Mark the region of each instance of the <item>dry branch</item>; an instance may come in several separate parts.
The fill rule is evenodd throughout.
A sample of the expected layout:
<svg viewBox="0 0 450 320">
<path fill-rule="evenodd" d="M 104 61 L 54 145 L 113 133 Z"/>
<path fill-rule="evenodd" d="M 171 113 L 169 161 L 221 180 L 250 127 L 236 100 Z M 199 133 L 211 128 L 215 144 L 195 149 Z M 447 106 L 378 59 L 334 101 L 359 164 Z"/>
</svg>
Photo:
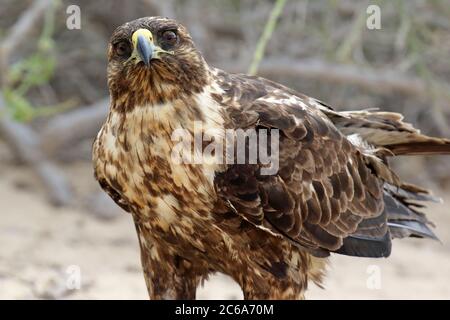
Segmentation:
<svg viewBox="0 0 450 320">
<path fill-rule="evenodd" d="M 428 97 L 432 94 L 426 82 L 416 77 L 403 75 L 391 70 L 378 70 L 350 65 L 343 65 L 331 63 L 317 59 L 292 60 L 286 59 L 266 59 L 259 67 L 259 75 L 268 76 L 299 78 L 305 78 L 340 84 L 349 84 L 375 92 L 384 94 L 394 92 L 421 97 Z M 450 104 L 450 96 L 444 92 L 450 92 L 450 86 L 446 85 L 442 85 L 441 89 L 443 100 Z M 230 64 L 222 66 L 227 70 L 236 72 L 245 68 L 236 68 L 236 64 Z"/>
<path fill-rule="evenodd" d="M 56 116 L 48 122 L 46 126 L 41 132 L 41 146 L 50 155 L 54 154 L 63 146 L 72 145 L 84 139 L 94 137 L 98 132 L 107 115 L 108 110 L 109 98 L 104 98 L 90 106 L 82 107 L 70 112 Z"/>
<path fill-rule="evenodd" d="M 47 159 L 41 151 L 39 147 L 40 143 L 38 136 L 31 128 L 21 123 L 11 120 L 7 112 L 2 95 L 0 93 L 0 133 L 16 156 L 19 159 L 30 167 L 40 178 L 47 191 L 51 202 L 56 205 L 65 205 L 69 204 L 72 198 L 71 188 L 65 178 L 63 172 Z"/>
<path fill-rule="evenodd" d="M 54 164 L 49 161 L 41 151 L 39 138 L 35 131 L 25 124 L 14 121 L 10 116 L 6 109 L 6 104 L 0 91 L 0 133 L 8 145 L 14 153 L 17 159 L 26 164 L 40 177 L 48 193 L 51 202 L 56 205 L 67 205 L 71 201 L 72 195 L 70 187 L 63 174 Z M 31 32 L 35 27 L 36 23 L 41 19 L 48 7 L 52 4 L 53 0 L 39 0 L 33 2 L 30 6 L 19 18 L 10 30 L 7 37 L 2 42 L 0 48 L 0 89 L 6 84 L 6 78 L 9 62 L 10 54 L 16 50 L 20 43 L 27 39 L 27 34 Z"/>
</svg>

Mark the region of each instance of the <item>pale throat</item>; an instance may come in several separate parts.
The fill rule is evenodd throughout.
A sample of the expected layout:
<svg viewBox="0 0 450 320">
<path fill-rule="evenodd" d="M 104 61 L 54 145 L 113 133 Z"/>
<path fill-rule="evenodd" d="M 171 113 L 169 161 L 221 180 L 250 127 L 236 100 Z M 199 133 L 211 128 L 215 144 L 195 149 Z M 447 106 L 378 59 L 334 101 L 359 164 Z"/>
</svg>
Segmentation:
<svg viewBox="0 0 450 320">
<path fill-rule="evenodd" d="M 217 85 L 206 85 L 201 92 L 174 98 L 161 103 L 148 103 L 144 105 L 135 105 L 132 109 L 127 111 L 125 115 L 128 122 L 142 123 L 145 126 L 141 128 L 147 130 L 151 128 L 155 129 L 155 135 L 160 129 L 167 132 L 180 128 L 191 130 L 195 123 L 200 123 L 207 128 L 213 127 L 219 129 L 223 128 L 224 124 L 224 120 L 222 114 L 223 111 L 221 105 L 213 99 L 212 95 L 222 93 L 222 91 Z M 164 90 L 168 92 L 175 90 L 172 85 L 161 83 L 158 90 Z"/>
<path fill-rule="evenodd" d="M 182 99 L 176 99 L 159 104 L 134 105 L 131 109 L 123 111 L 118 108 L 111 109 L 108 123 L 109 129 L 105 139 L 114 158 L 124 157 L 128 159 L 131 168 L 137 168 L 144 159 L 158 163 L 160 159 L 167 163 L 168 169 L 176 183 L 189 188 L 195 188 L 188 179 L 193 173 L 183 172 L 188 169 L 199 170 L 206 179 L 207 185 L 212 186 L 214 180 L 215 172 L 221 170 L 221 166 L 214 163 L 203 163 L 196 165 L 175 164 L 172 157 L 174 147 L 180 142 L 176 138 L 177 130 L 184 130 L 194 137 L 194 130 L 200 126 L 202 131 L 217 131 L 222 132 L 224 128 L 224 120 L 222 106 L 212 96 L 222 93 L 220 87 L 215 85 L 209 85 L 204 87 L 202 91 Z M 144 170 L 151 172 L 152 163 Z"/>
</svg>

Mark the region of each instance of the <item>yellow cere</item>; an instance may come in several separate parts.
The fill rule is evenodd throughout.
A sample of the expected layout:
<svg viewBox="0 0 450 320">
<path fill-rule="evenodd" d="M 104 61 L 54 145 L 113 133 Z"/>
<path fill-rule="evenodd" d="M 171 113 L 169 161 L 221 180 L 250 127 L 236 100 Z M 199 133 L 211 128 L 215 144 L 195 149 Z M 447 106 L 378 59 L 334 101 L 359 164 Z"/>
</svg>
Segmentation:
<svg viewBox="0 0 450 320">
<path fill-rule="evenodd" d="M 138 36 L 142 36 L 150 40 L 150 42 L 153 42 L 153 36 L 151 32 L 147 29 L 139 29 L 133 33 L 132 38 L 133 47 L 136 48 Z"/>
<path fill-rule="evenodd" d="M 172 55 L 175 53 L 172 51 L 167 51 L 154 44 L 153 39 L 153 34 L 148 29 L 144 29 L 143 28 L 136 30 L 132 35 L 132 41 L 133 47 L 134 49 L 132 54 L 128 60 L 130 60 L 134 59 L 137 55 L 136 49 L 137 47 L 137 41 L 139 36 L 143 36 L 145 38 L 149 39 L 150 43 L 153 45 L 154 53 L 152 57 L 152 59 L 160 59 L 160 53 L 164 53 Z"/>
</svg>

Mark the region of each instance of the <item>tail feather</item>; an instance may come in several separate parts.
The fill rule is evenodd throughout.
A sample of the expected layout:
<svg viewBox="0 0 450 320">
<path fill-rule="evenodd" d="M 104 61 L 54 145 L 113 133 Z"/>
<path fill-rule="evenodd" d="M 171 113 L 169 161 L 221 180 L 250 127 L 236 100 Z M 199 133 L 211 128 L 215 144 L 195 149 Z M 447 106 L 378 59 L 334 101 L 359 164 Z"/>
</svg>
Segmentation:
<svg viewBox="0 0 450 320">
<path fill-rule="evenodd" d="M 377 217 L 363 220 L 354 233 L 344 239 L 343 244 L 336 252 L 341 254 L 364 257 L 388 257 L 391 251 L 391 238 L 416 237 L 438 239 L 431 229 L 434 225 L 426 218 L 425 214 L 419 211 L 429 201 L 438 202 L 442 200 L 431 195 L 429 191 L 420 187 L 402 182 L 389 165 L 386 157 L 405 155 L 419 155 L 450 154 L 450 140 L 423 135 L 409 123 L 403 122 L 403 115 L 396 113 L 375 111 L 371 110 L 338 112 L 324 108 L 320 108 L 342 133 L 350 139 L 355 135 L 362 141 L 361 147 L 364 152 L 366 164 L 377 177 L 384 182 L 384 211 Z"/>
<path fill-rule="evenodd" d="M 439 240 L 433 232 L 426 224 L 415 221 L 401 220 L 397 221 L 393 220 L 388 222 L 389 229 L 394 239 L 395 238 L 413 237 L 426 238 L 430 238 L 435 240 Z"/>
<path fill-rule="evenodd" d="M 395 197 L 398 198 L 410 201 L 428 201 L 440 203 L 442 199 L 432 195 L 429 190 L 420 187 L 415 185 L 409 184 L 403 182 L 399 188 L 389 184 L 385 184 L 384 188 L 392 194 L 395 194 Z"/>
<path fill-rule="evenodd" d="M 403 116 L 399 113 L 375 111 L 364 111 L 328 112 L 324 111 L 334 124 L 346 135 L 356 134 L 375 147 L 382 147 L 390 151 L 392 155 L 421 155 L 444 154 L 450 154 L 450 139 L 432 137 L 422 134 L 410 124 L 403 121 Z"/>
<path fill-rule="evenodd" d="M 440 139 L 436 141 L 436 138 L 431 138 L 431 136 L 429 141 L 418 142 L 398 143 L 400 144 L 387 145 L 386 148 L 390 150 L 394 155 L 425 155 L 446 154 L 450 154 L 450 141 L 444 139 Z"/>
<path fill-rule="evenodd" d="M 417 207 L 422 205 L 417 203 L 417 201 L 426 201 L 430 199 L 430 197 L 426 197 L 418 193 L 413 193 L 402 188 L 394 188 L 386 184 L 384 197 L 385 209 L 387 216 L 387 224 L 392 234 L 393 238 L 416 237 L 425 238 L 438 239 L 429 226 L 434 226 L 426 217 L 423 213 L 418 211 Z M 412 189 L 413 186 L 408 185 L 405 187 Z"/>
<path fill-rule="evenodd" d="M 335 253 L 352 256 L 365 257 L 377 258 L 382 257 L 387 257 L 391 254 L 391 250 L 392 246 L 390 233 L 389 229 L 383 236 L 374 238 L 375 237 L 353 236 L 353 235 L 343 239 L 343 243 L 342 247 L 335 251 Z"/>
<path fill-rule="evenodd" d="M 396 238 L 413 237 L 428 238 L 438 240 L 437 236 L 433 232 L 430 228 L 433 224 L 428 220 L 424 214 L 415 209 L 419 205 L 418 201 L 436 200 L 435 198 L 424 192 L 424 190 L 415 186 L 406 184 L 401 187 L 395 187 L 385 183 L 384 190 L 384 210 L 379 216 L 372 218 L 362 220 L 355 232 L 343 240 L 343 245 L 335 252 L 340 254 L 363 257 L 389 257 L 391 250 L 391 239 Z"/>
<path fill-rule="evenodd" d="M 412 220 L 417 221 L 423 223 L 427 223 L 429 222 L 425 216 L 425 215 L 412 209 L 398 200 L 388 194 L 385 193 L 384 200 L 385 206 L 385 210 L 389 212 L 388 218 L 391 220 Z"/>
</svg>

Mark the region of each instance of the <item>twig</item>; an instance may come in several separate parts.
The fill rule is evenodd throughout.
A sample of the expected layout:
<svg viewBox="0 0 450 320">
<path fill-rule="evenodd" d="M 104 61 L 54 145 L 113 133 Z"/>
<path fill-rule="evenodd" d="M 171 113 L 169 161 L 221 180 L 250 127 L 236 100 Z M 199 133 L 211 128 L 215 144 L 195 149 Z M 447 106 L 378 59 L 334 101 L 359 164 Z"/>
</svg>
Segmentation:
<svg viewBox="0 0 450 320">
<path fill-rule="evenodd" d="M 258 42 L 254 55 L 253 60 L 248 70 L 248 74 L 254 75 L 257 73 L 259 65 L 264 55 L 265 49 L 268 42 L 276 26 L 278 17 L 279 17 L 286 3 L 286 0 L 277 0 L 271 12 L 262 34 Z"/>
<path fill-rule="evenodd" d="M 365 16 L 366 14 L 365 10 L 357 10 L 360 12 L 355 17 L 351 27 L 350 31 L 347 36 L 339 47 L 336 52 L 336 56 L 337 60 L 342 62 L 347 61 L 352 52 L 352 51 L 361 40 L 361 35 L 365 20 Z"/>
</svg>

